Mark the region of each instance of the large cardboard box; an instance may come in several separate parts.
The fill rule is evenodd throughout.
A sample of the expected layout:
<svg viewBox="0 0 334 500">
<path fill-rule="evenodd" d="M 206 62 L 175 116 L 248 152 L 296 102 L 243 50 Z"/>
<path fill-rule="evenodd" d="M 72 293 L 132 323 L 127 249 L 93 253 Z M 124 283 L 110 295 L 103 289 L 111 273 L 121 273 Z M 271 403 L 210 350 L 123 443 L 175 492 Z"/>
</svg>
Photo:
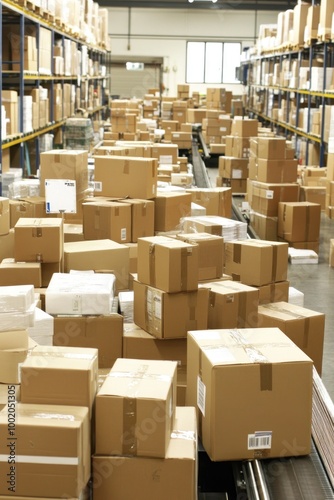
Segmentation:
<svg viewBox="0 0 334 500">
<path fill-rule="evenodd" d="M 32 284 L 33 286 L 38 288 L 42 286 L 41 271 L 41 263 L 36 262 L 17 262 L 13 259 L 8 258 L 4 260 L 0 263 L 0 286 L 6 286 Z"/>
<path fill-rule="evenodd" d="M 257 154 L 258 158 L 278 160 L 276 159 L 285 159 L 286 155 L 285 156 L 286 144 L 286 139 L 279 137 L 258 137 L 251 139 L 251 145 L 255 140 L 257 143 Z"/>
<path fill-rule="evenodd" d="M 177 239 L 160 236 L 152 236 L 154 237 L 139 238 L 138 243 L 138 260 L 137 264 L 138 272 L 138 280 L 143 283 L 171 293 L 197 290 L 198 286 L 198 246 L 194 243 L 187 243 Z"/>
<path fill-rule="evenodd" d="M 9 203 L 9 199 L 6 197 L 0 197 L 0 235 L 4 235 L 9 233 L 10 227 L 10 220 Z"/>
<path fill-rule="evenodd" d="M 118 200 L 131 206 L 131 242 L 136 243 L 139 237 L 154 236 L 154 201 L 150 200 L 127 199 L 125 200 Z"/>
<path fill-rule="evenodd" d="M 186 404 L 197 406 L 199 432 L 203 445 L 211 460 L 216 461 L 252 459 L 306 455 L 310 453 L 311 446 L 312 392 L 312 361 L 283 333 L 277 328 L 258 328 L 235 330 L 211 330 L 188 333 L 187 388 Z"/>
<path fill-rule="evenodd" d="M 64 244 L 64 271 L 69 272 L 72 270 L 84 270 L 105 271 L 112 272 L 116 278 L 116 290 L 127 289 L 129 284 L 129 248 L 125 245 L 113 241 L 108 239 L 103 240 L 91 240 Z"/>
<path fill-rule="evenodd" d="M 177 407 L 175 411 L 175 420 L 169 445 L 166 452 L 166 456 L 162 459 L 142 457 L 118 456 L 100 456 L 94 455 L 92 468 L 94 489 L 94 500 L 104 500 L 108 498 L 118 498 L 154 500 L 158 499 L 163 500 L 182 498 L 182 500 L 194 500 L 197 496 L 197 427 L 195 411 L 192 407 L 185 408 Z"/>
<path fill-rule="evenodd" d="M 258 237 L 261 239 L 272 241 L 277 241 L 278 237 L 277 235 L 278 217 L 268 217 L 257 212 L 251 211 L 250 216 L 251 225 Z"/>
<path fill-rule="evenodd" d="M 85 240 L 90 240 L 109 239 L 122 244 L 130 242 L 131 238 L 131 206 L 127 204 L 114 201 L 103 202 L 97 201 L 95 202 L 91 202 L 83 203 L 82 207 L 83 211 L 83 231 Z"/>
<path fill-rule="evenodd" d="M 192 197 L 190 193 L 184 192 L 161 192 L 160 190 L 154 200 L 155 206 L 155 231 L 159 231 L 166 232 L 180 229 L 180 222 L 183 217 L 191 216 L 191 205 Z"/>
<path fill-rule="evenodd" d="M 233 279 L 247 285 L 256 286 L 266 285 L 275 282 L 284 281 L 287 279 L 288 257 L 288 243 L 274 242 L 252 239 L 254 240 L 237 241 L 225 242 L 225 273 L 232 275 Z"/>
<path fill-rule="evenodd" d="M 300 191 L 300 201 L 306 201 L 308 202 L 320 204 L 322 212 L 323 211 L 324 211 L 326 207 L 326 187 L 324 186 L 301 186 Z"/>
<path fill-rule="evenodd" d="M 231 135 L 242 137 L 253 137 L 258 135 L 258 124 L 259 124 L 258 120 L 254 119 L 244 119 L 240 117 L 235 117 L 232 123 Z"/>
<path fill-rule="evenodd" d="M 254 181 L 250 181 L 252 185 L 252 193 L 251 206 L 254 211 L 269 217 L 278 217 L 278 202 L 292 202 L 299 201 L 299 192 L 300 188 L 298 183 L 284 184 L 281 183 L 273 184 L 264 183 L 252 180 Z"/>
<path fill-rule="evenodd" d="M 21 460 L 16 460 L 15 465 L 11 465 L 6 460 L 0 461 L 0 472 L 2 478 L 10 474 L 9 479 L 13 481 L 15 495 L 44 498 L 78 498 L 90 478 L 91 461 L 90 440 L 90 422 L 87 408 L 73 406 L 43 405 L 16 403 L 15 408 L 15 443 L 12 448 L 16 457 L 22 457 Z M 11 407 L 7 406 L 0 413 L 0 432 L 2 436 L 8 434 L 8 424 L 11 413 Z M 2 456 L 9 456 L 8 440 L 1 439 L 0 452 Z M 8 483 L 1 481 L 0 495 L 8 495 Z M 10 498 L 16 497 L 10 493 Z"/>
<path fill-rule="evenodd" d="M 55 316 L 54 321 L 54 325 L 53 346 L 81 347 L 98 349 L 98 368 L 111 368 L 118 357 L 122 357 L 123 349 L 122 345 L 123 339 L 123 316 L 115 313 L 110 315 L 88 316 Z"/>
<path fill-rule="evenodd" d="M 204 207 L 205 207 L 206 211 L 206 215 L 213 215 L 225 217 L 231 217 L 232 197 L 232 193 L 230 188 L 224 187 L 219 188 L 199 188 L 187 189 L 186 191 L 192 195 L 192 202 Z"/>
<path fill-rule="evenodd" d="M 67 179 L 76 181 L 76 190 L 77 194 L 84 192 L 88 187 L 88 152 L 83 150 L 71 150 L 66 149 L 62 150 L 52 150 L 41 153 L 40 158 L 40 192 L 41 196 L 45 196 L 45 179 Z"/>
<path fill-rule="evenodd" d="M 157 338 L 185 338 L 189 329 L 202 329 L 201 325 L 207 325 L 209 301 L 208 302 L 209 292 L 206 288 L 191 292 L 167 293 L 159 289 L 140 283 L 136 278 L 133 283 L 134 297 L 134 322 L 143 329 Z"/>
<path fill-rule="evenodd" d="M 104 196 L 137 198 L 142 199 L 151 199 L 156 196 L 157 184 L 157 160 L 153 158 L 143 158 L 116 156 L 95 156 L 95 190 L 96 194 Z"/>
<path fill-rule="evenodd" d="M 199 290 L 206 289 L 209 293 L 208 328 L 212 329 L 217 328 L 256 328 L 258 321 L 258 309 L 259 293 L 257 289 L 240 283 L 228 280 L 214 281 L 209 283 L 201 284 Z"/>
<path fill-rule="evenodd" d="M 283 301 L 259 306 L 259 327 L 277 327 L 282 331 L 303 351 L 312 359 L 315 367 L 320 375 L 322 371 L 322 365 L 325 321 L 325 314 L 318 312 Z"/>
<path fill-rule="evenodd" d="M 143 360 L 118 358 L 99 391 L 96 397 L 95 427 L 97 455 L 123 455 L 164 458 L 169 444 L 171 432 L 174 424 L 176 401 L 176 388 L 177 382 L 176 375 L 177 363 L 173 361 Z M 112 425 L 109 424 L 112 417 Z"/>
<path fill-rule="evenodd" d="M 98 360 L 98 349 L 56 346 L 37 346 L 20 366 L 21 388 L 21 403 L 65 405 L 88 407 L 92 416 L 93 406 L 97 390 Z"/>
<path fill-rule="evenodd" d="M 37 262 L 52 263 L 61 262 L 63 255 L 63 222 L 61 218 L 20 218 L 15 225 L 14 230 L 15 245 L 14 246 L 14 256 L 16 261 L 25 262 Z"/>
<path fill-rule="evenodd" d="M 224 264 L 225 263 L 224 250 L 225 250 L 223 237 L 209 234 L 207 233 L 178 233 L 177 238 L 189 243 L 196 244 L 198 245 L 198 281 L 220 278 L 223 274 Z"/>
<path fill-rule="evenodd" d="M 278 225 L 278 236 L 289 242 L 303 242 L 310 241 L 314 242 L 319 240 L 321 213 L 321 206 L 318 204 L 307 202 L 292 202 L 288 203 L 279 202 Z"/>
<path fill-rule="evenodd" d="M 123 357 L 126 358 L 141 359 L 177 361 L 178 367 L 182 366 L 185 367 L 187 356 L 186 338 L 172 339 L 158 339 L 141 328 L 134 323 L 124 323 L 123 342 Z"/>
</svg>

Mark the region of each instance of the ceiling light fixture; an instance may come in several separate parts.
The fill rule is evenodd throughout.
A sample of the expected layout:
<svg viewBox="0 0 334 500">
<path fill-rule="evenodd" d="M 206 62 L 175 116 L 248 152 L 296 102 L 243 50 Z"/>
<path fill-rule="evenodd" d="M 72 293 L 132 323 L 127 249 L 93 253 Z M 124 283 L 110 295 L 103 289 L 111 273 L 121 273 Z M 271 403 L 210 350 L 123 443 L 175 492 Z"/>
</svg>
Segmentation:
<svg viewBox="0 0 334 500">
<path fill-rule="evenodd" d="M 206 2 L 217 3 L 218 0 L 188 0 L 188 3 L 201 2 Z"/>
</svg>

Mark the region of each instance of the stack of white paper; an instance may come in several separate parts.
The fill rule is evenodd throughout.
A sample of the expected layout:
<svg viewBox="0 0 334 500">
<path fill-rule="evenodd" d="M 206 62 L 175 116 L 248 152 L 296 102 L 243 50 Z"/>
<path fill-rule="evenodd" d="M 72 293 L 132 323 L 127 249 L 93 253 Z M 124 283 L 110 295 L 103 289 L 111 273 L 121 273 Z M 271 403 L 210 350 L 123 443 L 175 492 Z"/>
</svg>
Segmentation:
<svg viewBox="0 0 334 500">
<path fill-rule="evenodd" d="M 35 308 L 35 324 L 27 329 L 29 337 L 31 338 L 40 345 L 53 346 L 54 324 L 54 318 L 49 314 L 38 308 Z"/>
<path fill-rule="evenodd" d="M 298 249 L 290 247 L 289 248 L 288 250 L 289 254 L 289 262 L 292 264 L 318 264 L 318 257 L 317 253 L 312 250 L 304 249 Z"/>
</svg>

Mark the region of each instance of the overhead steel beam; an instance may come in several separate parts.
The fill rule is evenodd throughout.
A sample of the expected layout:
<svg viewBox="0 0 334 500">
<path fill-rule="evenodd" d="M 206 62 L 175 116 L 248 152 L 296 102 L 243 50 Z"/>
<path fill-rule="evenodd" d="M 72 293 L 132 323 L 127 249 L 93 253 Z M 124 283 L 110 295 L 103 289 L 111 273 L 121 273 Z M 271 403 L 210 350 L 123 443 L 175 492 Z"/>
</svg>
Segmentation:
<svg viewBox="0 0 334 500">
<path fill-rule="evenodd" d="M 271 2 L 262 0 L 254 1 L 256 0 L 218 0 L 216 4 L 206 1 L 195 0 L 192 4 L 185 0 L 163 0 L 159 1 L 153 0 L 99 0 L 98 4 L 102 7 L 121 7 L 126 8 L 130 7 L 137 8 L 182 9 L 195 9 L 218 10 L 251 10 L 274 11 L 283 11 L 294 7 L 296 3 L 289 0 L 283 1 L 275 0 Z"/>
</svg>

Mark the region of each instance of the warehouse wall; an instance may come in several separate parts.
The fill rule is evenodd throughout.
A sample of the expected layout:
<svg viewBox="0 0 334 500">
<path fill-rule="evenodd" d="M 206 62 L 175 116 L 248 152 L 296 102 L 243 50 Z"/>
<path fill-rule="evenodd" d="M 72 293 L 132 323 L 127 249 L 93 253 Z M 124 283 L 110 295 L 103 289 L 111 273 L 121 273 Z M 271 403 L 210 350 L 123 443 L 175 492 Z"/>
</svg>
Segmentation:
<svg viewBox="0 0 334 500">
<path fill-rule="evenodd" d="M 219 10 L 194 10 L 190 8 L 182 10 L 159 9 L 109 8 L 109 32 L 111 40 L 112 55 L 123 55 L 131 60 L 131 56 L 142 56 L 163 57 L 165 70 L 163 79 L 166 90 L 166 95 L 172 96 L 176 95 L 177 84 L 185 82 L 186 61 L 186 42 L 199 40 L 224 41 L 242 41 L 243 47 L 253 45 L 258 33 L 258 28 L 260 24 L 276 23 L 278 12 L 255 11 Z M 206 92 L 206 85 L 195 84 L 190 86 L 190 91 Z M 241 93 L 242 89 L 241 85 L 224 85 L 224 87 L 237 93 Z"/>
</svg>

